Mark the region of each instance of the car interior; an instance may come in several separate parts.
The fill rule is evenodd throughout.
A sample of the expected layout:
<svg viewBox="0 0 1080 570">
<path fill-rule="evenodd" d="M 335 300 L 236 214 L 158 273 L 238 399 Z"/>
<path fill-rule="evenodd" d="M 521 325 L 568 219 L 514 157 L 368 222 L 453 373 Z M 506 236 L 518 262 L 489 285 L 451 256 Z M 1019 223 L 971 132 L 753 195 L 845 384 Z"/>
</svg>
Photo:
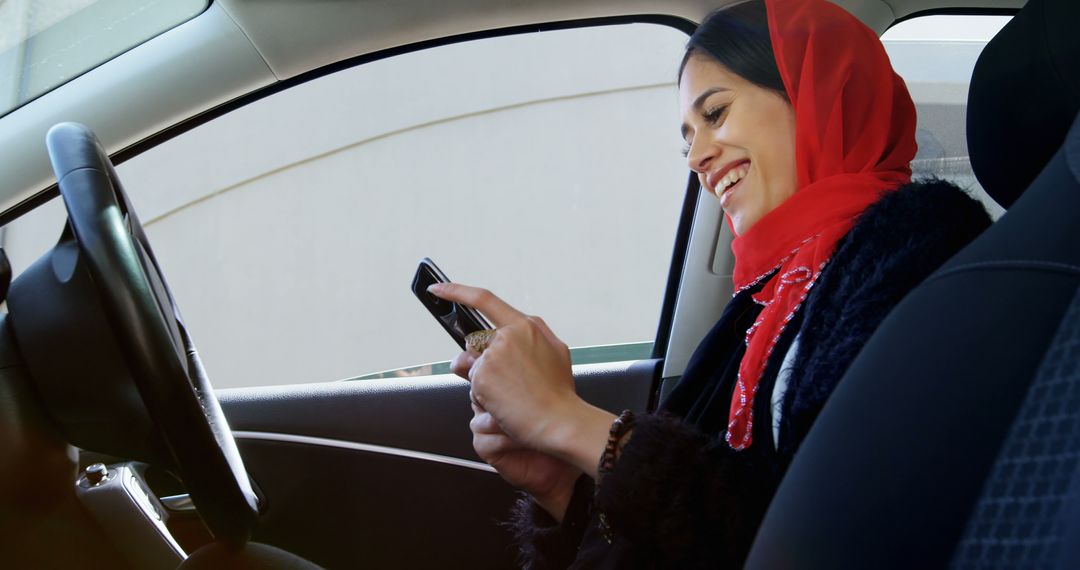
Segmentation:
<svg viewBox="0 0 1080 570">
<path fill-rule="evenodd" d="M 1077 467 L 1080 345 L 1078 339 L 1080 261 L 1077 250 L 1080 167 L 1080 74 L 1068 62 L 1080 55 L 1080 45 L 1065 23 L 1080 17 L 1080 4 L 1032 1 L 988 45 L 974 70 L 968 104 L 968 137 L 973 169 L 985 188 L 1009 212 L 897 305 L 861 352 L 822 413 L 787 474 L 758 535 L 748 567 L 838 568 L 843 567 L 1068 568 L 1077 565 L 1078 506 Z M 1013 107 L 1015 97 L 1034 95 L 1027 105 Z M 1001 141 L 1034 141 L 1016 148 Z"/>
<path fill-rule="evenodd" d="M 611 22 L 659 21 L 686 31 L 722 2 L 701 0 L 499 2 L 491 0 L 304 3 L 217 0 L 186 21 L 0 116 L 0 223 L 7 224 L 53 200 L 62 201 L 68 218 L 54 247 L 17 275 L 0 248 L 0 361 L 0 557 L 15 567 L 164 568 L 264 567 L 515 567 L 511 536 L 500 524 L 517 494 L 471 451 L 467 382 L 449 374 L 215 390 L 158 260 L 115 166 L 217 117 L 342 68 L 467 39 Z M 752 568 L 1075 567 L 1080 543 L 1080 258 L 1076 252 L 1080 182 L 1080 45 L 1069 24 L 1080 20 L 1080 4 L 1064 0 L 836 0 L 880 34 L 899 21 L 931 13 L 1016 14 L 983 50 L 969 86 L 966 139 L 974 176 L 1005 212 L 993 226 L 910 294 L 889 316 L 848 371 L 784 478 L 746 564 Z M 694 346 L 719 315 L 732 287 L 714 268 L 722 215 L 689 176 L 651 358 L 573 367 L 579 393 L 607 410 L 650 411 L 679 376 Z"/>
</svg>

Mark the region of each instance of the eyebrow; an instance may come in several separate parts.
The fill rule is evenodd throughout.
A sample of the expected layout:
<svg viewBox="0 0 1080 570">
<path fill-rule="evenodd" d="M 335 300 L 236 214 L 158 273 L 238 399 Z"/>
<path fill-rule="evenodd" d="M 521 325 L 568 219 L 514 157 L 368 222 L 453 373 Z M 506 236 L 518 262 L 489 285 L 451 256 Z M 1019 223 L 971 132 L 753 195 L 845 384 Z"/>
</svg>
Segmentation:
<svg viewBox="0 0 1080 570">
<path fill-rule="evenodd" d="M 707 98 L 714 94 L 721 92 L 729 91 L 729 89 L 721 87 L 714 87 L 709 89 L 708 89 L 696 98 L 692 104 L 692 108 L 696 109 L 700 109 Z M 685 123 L 683 123 L 680 129 L 680 131 L 684 140 L 686 139 L 689 131 L 689 126 Z"/>
</svg>

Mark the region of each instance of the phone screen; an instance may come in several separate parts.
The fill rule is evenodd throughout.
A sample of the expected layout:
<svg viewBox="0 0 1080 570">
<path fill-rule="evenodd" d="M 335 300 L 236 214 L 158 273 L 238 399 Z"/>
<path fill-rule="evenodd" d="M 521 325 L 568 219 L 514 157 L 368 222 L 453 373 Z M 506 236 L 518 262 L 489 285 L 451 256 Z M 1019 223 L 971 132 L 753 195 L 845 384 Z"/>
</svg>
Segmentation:
<svg viewBox="0 0 1080 570">
<path fill-rule="evenodd" d="M 419 264 L 412 283 L 412 291 L 422 303 L 457 343 L 461 349 L 465 351 L 465 336 L 472 332 L 492 328 L 485 319 L 474 309 L 436 297 L 427 291 L 428 286 L 435 283 L 446 283 L 451 282 L 435 264 L 430 258 L 424 258 Z"/>
</svg>

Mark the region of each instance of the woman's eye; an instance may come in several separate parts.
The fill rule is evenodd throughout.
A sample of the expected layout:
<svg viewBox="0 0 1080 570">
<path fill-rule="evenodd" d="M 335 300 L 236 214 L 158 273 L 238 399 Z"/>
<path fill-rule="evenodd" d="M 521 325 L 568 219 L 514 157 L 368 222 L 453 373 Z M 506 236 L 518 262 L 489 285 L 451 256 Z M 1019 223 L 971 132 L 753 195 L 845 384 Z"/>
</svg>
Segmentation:
<svg viewBox="0 0 1080 570">
<path fill-rule="evenodd" d="M 727 105 L 713 108 L 703 114 L 705 120 L 712 125 L 716 125 L 719 122 L 727 108 Z"/>
<path fill-rule="evenodd" d="M 688 157 L 691 148 L 689 143 L 688 143 L 683 146 L 683 147 L 680 152 L 683 157 Z"/>
</svg>

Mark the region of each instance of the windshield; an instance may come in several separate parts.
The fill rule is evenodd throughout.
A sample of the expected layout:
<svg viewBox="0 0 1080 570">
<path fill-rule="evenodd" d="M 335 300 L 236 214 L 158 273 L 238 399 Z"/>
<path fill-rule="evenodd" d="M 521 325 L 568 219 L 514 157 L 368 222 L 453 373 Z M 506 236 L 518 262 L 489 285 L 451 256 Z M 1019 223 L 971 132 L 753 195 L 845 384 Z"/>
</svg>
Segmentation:
<svg viewBox="0 0 1080 570">
<path fill-rule="evenodd" d="M 5 114 L 154 36 L 202 12 L 209 4 L 208 0 L 0 0 L 0 116 Z"/>
</svg>

